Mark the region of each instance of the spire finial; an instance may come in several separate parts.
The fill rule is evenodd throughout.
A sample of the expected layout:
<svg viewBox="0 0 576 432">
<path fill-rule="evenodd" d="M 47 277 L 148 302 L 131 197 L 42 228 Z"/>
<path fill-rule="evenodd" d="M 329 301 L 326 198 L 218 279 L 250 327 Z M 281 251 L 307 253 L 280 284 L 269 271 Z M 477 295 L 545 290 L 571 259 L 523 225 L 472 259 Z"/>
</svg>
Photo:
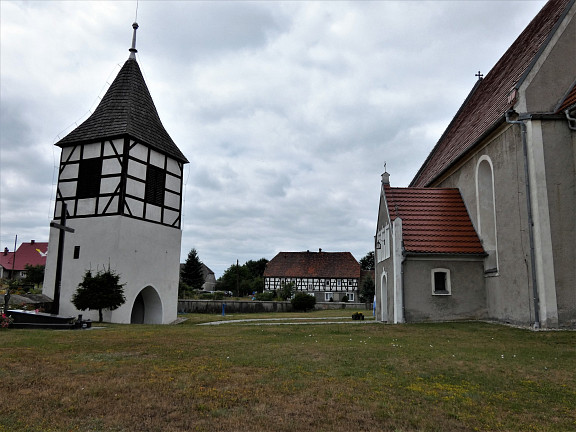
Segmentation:
<svg viewBox="0 0 576 432">
<path fill-rule="evenodd" d="M 137 53 L 136 44 L 136 32 L 139 26 L 138 25 L 135 21 L 132 26 L 134 30 L 133 35 L 132 43 L 132 47 L 128 50 L 130 51 L 129 59 L 134 59 L 136 58 L 135 55 Z"/>
</svg>

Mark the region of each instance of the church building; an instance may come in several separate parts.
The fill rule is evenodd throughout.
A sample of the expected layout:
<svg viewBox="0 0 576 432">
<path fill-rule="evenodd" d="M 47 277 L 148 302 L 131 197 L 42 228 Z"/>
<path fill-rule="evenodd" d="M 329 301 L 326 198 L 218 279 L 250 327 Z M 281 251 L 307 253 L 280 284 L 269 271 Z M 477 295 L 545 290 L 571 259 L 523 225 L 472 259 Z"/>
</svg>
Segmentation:
<svg viewBox="0 0 576 432">
<path fill-rule="evenodd" d="M 70 301 L 87 270 L 95 272 L 109 268 L 120 275 L 120 283 L 124 284 L 125 304 L 113 311 L 104 311 L 104 320 L 117 323 L 137 323 L 166 324 L 176 320 L 180 260 L 183 168 L 188 161 L 171 138 L 163 126 L 136 59 L 136 32 L 138 25 L 133 23 L 134 34 L 129 56 L 94 112 L 81 124 L 56 144 L 61 150 L 54 220 L 51 226 L 44 284 L 44 294 L 54 299 L 55 311 L 63 315 L 83 314 L 84 318 L 97 319 L 98 311 L 78 311 Z"/>
<path fill-rule="evenodd" d="M 487 319 L 539 328 L 576 327 L 576 131 L 576 0 L 550 0 L 484 78 L 482 75 L 407 188 L 392 187 L 389 173 L 383 173 L 375 240 L 376 272 L 376 320 L 392 323 L 465 319 Z"/>
</svg>

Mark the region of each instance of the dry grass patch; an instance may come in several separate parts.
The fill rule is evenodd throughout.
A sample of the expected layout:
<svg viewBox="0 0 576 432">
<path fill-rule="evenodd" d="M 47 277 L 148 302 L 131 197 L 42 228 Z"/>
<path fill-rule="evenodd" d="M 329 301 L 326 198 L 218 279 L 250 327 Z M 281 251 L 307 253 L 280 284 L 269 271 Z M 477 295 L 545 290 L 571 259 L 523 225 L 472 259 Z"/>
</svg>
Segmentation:
<svg viewBox="0 0 576 432">
<path fill-rule="evenodd" d="M 187 324 L 176 326 L 133 326 L 107 325 L 103 330 L 79 331 L 8 330 L 0 333 L 3 342 L 0 351 L 0 380 L 4 386 L 0 423 L 0 431 L 291 431 L 495 431 L 563 431 L 576 429 L 576 332 L 535 332 L 479 323 L 388 326 L 378 324 L 282 325 L 257 327 L 240 325 L 198 326 L 193 324 L 222 318 L 217 316 L 191 316 Z"/>
</svg>

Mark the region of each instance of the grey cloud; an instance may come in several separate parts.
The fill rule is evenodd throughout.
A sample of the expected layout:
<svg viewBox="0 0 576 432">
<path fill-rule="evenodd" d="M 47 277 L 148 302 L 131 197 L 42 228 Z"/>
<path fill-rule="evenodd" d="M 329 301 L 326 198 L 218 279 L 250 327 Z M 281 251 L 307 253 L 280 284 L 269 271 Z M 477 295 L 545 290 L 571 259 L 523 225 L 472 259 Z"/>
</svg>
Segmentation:
<svg viewBox="0 0 576 432">
<path fill-rule="evenodd" d="M 165 128 L 190 160 L 185 177 L 182 254 L 196 247 L 202 260 L 219 275 L 235 261 L 273 257 L 279 250 L 349 250 L 359 259 L 372 247 L 382 168 L 386 161 L 393 185 L 406 186 L 474 84 L 477 70 L 487 71 L 544 2 L 397 2 L 139 2 L 138 60 Z M 3 244 L 15 234 L 47 241 L 52 193 L 53 141 L 57 133 L 84 115 L 103 88 L 110 73 L 127 58 L 135 6 L 133 2 L 1 2 L 1 106 L 2 122 L 1 223 Z"/>
<path fill-rule="evenodd" d="M 280 18 L 266 3 L 234 2 L 193 2 L 168 1 L 164 2 L 144 2 L 141 6 L 141 16 L 150 18 L 154 36 L 149 38 L 151 43 L 150 54 L 168 58 L 170 62 L 179 57 L 184 57 L 189 61 L 199 57 L 220 55 L 232 51 L 259 48 L 266 44 L 269 38 L 287 29 L 289 23 L 284 17 Z"/>
</svg>

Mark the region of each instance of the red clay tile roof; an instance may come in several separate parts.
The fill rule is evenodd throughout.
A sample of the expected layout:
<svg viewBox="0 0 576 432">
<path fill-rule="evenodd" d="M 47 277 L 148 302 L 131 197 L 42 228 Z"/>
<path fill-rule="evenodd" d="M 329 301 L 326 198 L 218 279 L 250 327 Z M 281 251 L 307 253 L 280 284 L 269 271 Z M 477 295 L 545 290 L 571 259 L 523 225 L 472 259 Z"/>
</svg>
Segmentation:
<svg viewBox="0 0 576 432">
<path fill-rule="evenodd" d="M 350 252 L 280 252 L 268 263 L 264 273 L 264 277 L 293 277 L 316 278 L 360 278 L 360 265 Z"/>
<path fill-rule="evenodd" d="M 570 92 L 564 100 L 563 102 L 558 109 L 557 112 L 562 112 L 565 110 L 574 106 L 576 106 L 576 83 L 572 88 Z"/>
<path fill-rule="evenodd" d="M 163 126 L 136 60 L 128 59 L 125 63 L 92 115 L 79 126 L 55 145 L 63 147 L 96 140 L 118 138 L 126 134 L 174 158 L 179 161 L 187 163 L 188 161 L 171 138 Z"/>
<path fill-rule="evenodd" d="M 459 190 L 454 188 L 393 188 L 385 185 L 384 190 L 391 220 L 393 221 L 399 216 L 402 220 L 402 226 L 403 242 L 406 253 L 472 254 L 484 254 L 484 250 L 470 219 Z"/>
<path fill-rule="evenodd" d="M 13 256 L 14 252 L 7 252 L 3 251 L 0 255 L 0 266 L 4 267 L 5 269 L 10 270 L 12 269 L 12 264 Z"/>
<path fill-rule="evenodd" d="M 556 25 L 574 0 L 550 0 L 516 40 L 487 75 L 477 83 L 410 184 L 414 187 L 428 186 L 481 139 L 483 135 L 504 121 L 505 112 L 511 108 L 514 101 L 509 102 L 508 97 L 513 89 L 519 86 L 553 33 Z"/>
<path fill-rule="evenodd" d="M 16 251 L 16 260 L 14 264 L 14 270 L 19 271 L 25 270 L 26 265 L 36 266 L 37 265 L 45 265 L 48 246 L 48 242 L 33 242 L 28 243 L 22 243 Z M 0 254 L 0 263 L 6 270 L 12 270 L 12 264 L 14 257 L 14 252 L 9 252 L 5 256 L 3 250 Z"/>
</svg>

